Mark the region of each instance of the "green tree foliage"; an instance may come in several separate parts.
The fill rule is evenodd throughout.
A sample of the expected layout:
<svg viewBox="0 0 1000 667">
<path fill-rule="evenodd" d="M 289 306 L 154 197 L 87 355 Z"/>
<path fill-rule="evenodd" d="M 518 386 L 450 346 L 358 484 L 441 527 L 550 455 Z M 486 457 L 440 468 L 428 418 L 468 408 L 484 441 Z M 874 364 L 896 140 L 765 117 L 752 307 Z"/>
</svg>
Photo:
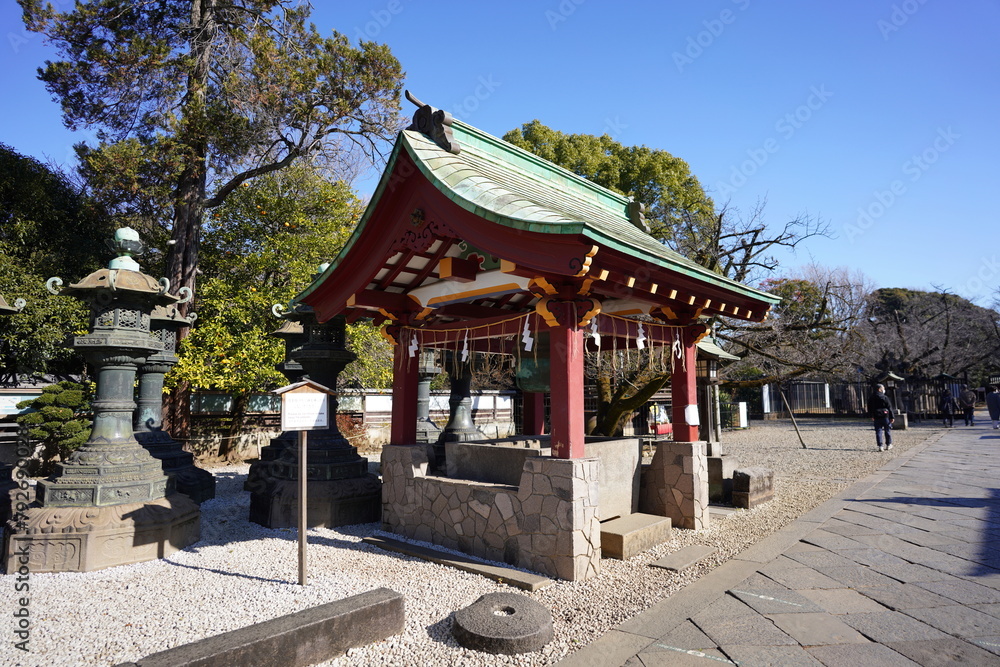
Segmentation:
<svg viewBox="0 0 1000 667">
<path fill-rule="evenodd" d="M 108 255 L 106 243 L 113 233 L 112 225 L 100 206 L 87 197 L 63 174 L 30 157 L 20 155 L 10 147 L 0 144 L 0 250 L 27 270 L 45 276 L 57 275 L 77 279 L 96 269 Z"/>
<path fill-rule="evenodd" d="M 647 207 L 646 217 L 653 236 L 665 241 L 674 241 L 685 220 L 702 220 L 713 215 L 713 205 L 685 161 L 663 150 L 639 146 L 625 146 L 606 135 L 566 134 L 548 127 L 536 119 L 504 134 L 504 140 L 565 168 L 602 186 L 633 198 Z"/>
<path fill-rule="evenodd" d="M 22 297 L 28 304 L 21 313 L 0 318 L 0 372 L 6 381 L 12 381 L 17 374 L 78 373 L 85 367 L 82 358 L 62 344 L 69 333 L 83 333 L 87 327 L 87 309 L 75 299 L 51 296 L 44 288 L 45 280 L 55 274 L 71 282 L 80 279 L 104 263 L 110 254 L 105 243 L 113 234 L 112 224 L 101 208 L 81 192 L 62 174 L 0 143 L 0 293 L 10 302 Z"/>
<path fill-rule="evenodd" d="M 237 190 L 213 215 L 203 243 L 203 266 L 205 272 L 197 298 L 199 319 L 181 345 L 180 361 L 168 377 L 168 387 L 184 380 L 193 388 L 230 392 L 237 398 L 232 433 L 238 432 L 249 395 L 286 384 L 285 378 L 273 368 L 285 356 L 282 341 L 269 335 L 283 323 L 270 312 L 273 304 L 285 304 L 310 283 L 320 264 L 336 255 L 343 246 L 362 211 L 362 204 L 344 182 L 330 183 L 308 164 L 300 163 L 279 172 L 268 174 Z M 382 386 L 391 371 L 391 360 L 380 365 L 376 360 L 390 358 L 386 343 L 370 325 L 359 324 L 351 327 L 352 347 L 361 357 L 348 381 Z"/>
<path fill-rule="evenodd" d="M 170 220 L 171 245 L 166 270 L 173 286 L 195 287 L 204 212 L 222 205 L 247 180 L 277 171 L 306 156 L 329 165 L 339 164 L 355 146 L 368 151 L 396 131 L 401 68 L 386 46 L 364 41 L 355 47 L 340 33 L 323 38 L 309 21 L 310 5 L 292 0 L 164 0 L 158 3 L 123 0 L 82 0 L 63 12 L 40 0 L 19 0 L 27 29 L 45 35 L 60 57 L 39 70 L 40 77 L 61 106 L 66 127 L 96 129 L 99 145 L 78 147 L 84 172 L 110 203 L 136 216 Z"/>
<path fill-rule="evenodd" d="M 35 473 L 43 476 L 51 473 L 53 462 L 67 460 L 72 453 L 85 443 L 90 434 L 91 421 L 90 402 L 93 396 L 93 386 L 89 383 L 84 384 L 67 381 L 62 381 L 44 388 L 42 394 L 34 399 L 18 403 L 17 408 L 31 408 L 31 411 L 17 417 L 18 424 L 28 427 L 30 437 L 41 442 L 40 460 L 43 466 Z"/>
</svg>

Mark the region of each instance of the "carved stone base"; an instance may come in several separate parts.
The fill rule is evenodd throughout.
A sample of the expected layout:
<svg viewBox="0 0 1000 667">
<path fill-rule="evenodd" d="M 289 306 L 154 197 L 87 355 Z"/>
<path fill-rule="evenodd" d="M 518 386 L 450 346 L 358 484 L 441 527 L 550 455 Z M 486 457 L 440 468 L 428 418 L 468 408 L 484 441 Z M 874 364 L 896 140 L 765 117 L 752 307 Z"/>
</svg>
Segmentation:
<svg viewBox="0 0 1000 667">
<path fill-rule="evenodd" d="M 135 432 L 135 438 L 154 458 L 160 461 L 164 473 L 174 486 L 177 492 L 185 494 L 198 504 L 215 497 L 215 478 L 211 473 L 196 466 L 192 453 L 183 450 L 181 444 L 162 431 L 153 431 L 149 432 Z"/>
<path fill-rule="evenodd" d="M 381 482 L 373 474 L 357 478 L 328 481 L 307 480 L 307 523 L 309 527 L 331 527 L 381 521 Z M 250 521 L 271 528 L 297 527 L 298 480 L 273 480 L 262 492 L 251 492 Z"/>
<path fill-rule="evenodd" d="M 200 540 L 200 511 L 198 505 L 185 495 L 175 494 L 149 502 L 99 507 L 32 507 L 8 523 L 4 546 L 4 563 L 8 573 L 18 572 L 25 563 L 31 573 L 58 572 L 83 572 L 163 558 Z"/>
</svg>

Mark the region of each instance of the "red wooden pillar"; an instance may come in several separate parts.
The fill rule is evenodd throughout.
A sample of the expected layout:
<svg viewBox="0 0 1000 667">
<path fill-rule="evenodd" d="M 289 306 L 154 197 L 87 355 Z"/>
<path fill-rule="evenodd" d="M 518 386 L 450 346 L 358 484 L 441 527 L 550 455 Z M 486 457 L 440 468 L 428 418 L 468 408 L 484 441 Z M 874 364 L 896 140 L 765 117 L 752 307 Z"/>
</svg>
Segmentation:
<svg viewBox="0 0 1000 667">
<path fill-rule="evenodd" d="M 557 458 L 582 458 L 584 454 L 584 401 L 583 380 L 584 344 L 583 331 L 577 327 L 575 308 L 570 304 L 563 303 L 551 308 L 553 313 L 559 312 L 557 325 L 550 329 L 550 410 L 552 457 Z"/>
<path fill-rule="evenodd" d="M 673 374 L 671 380 L 672 404 L 673 440 L 679 442 L 693 442 L 699 440 L 699 418 L 697 404 L 696 365 L 697 348 L 695 332 L 690 328 L 682 329 L 683 359 L 674 358 Z"/>
<path fill-rule="evenodd" d="M 545 399 L 545 394 L 541 392 L 524 392 L 522 396 L 522 419 L 523 423 L 522 428 L 524 435 L 544 435 L 545 413 L 544 401 Z"/>
<path fill-rule="evenodd" d="M 417 356 L 410 358 L 408 341 L 398 339 L 394 349 L 391 432 L 391 445 L 416 445 L 417 392 L 419 376 Z"/>
</svg>

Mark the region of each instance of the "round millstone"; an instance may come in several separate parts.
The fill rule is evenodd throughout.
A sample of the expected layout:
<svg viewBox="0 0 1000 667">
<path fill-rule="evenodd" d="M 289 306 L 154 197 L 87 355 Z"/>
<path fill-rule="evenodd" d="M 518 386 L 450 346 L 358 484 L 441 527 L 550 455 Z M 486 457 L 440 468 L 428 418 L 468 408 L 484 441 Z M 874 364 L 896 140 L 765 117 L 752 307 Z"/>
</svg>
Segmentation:
<svg viewBox="0 0 1000 667">
<path fill-rule="evenodd" d="M 553 639 L 553 625 L 551 613 L 539 603 L 521 594 L 501 592 L 485 594 L 470 605 L 455 612 L 452 633 L 461 646 L 475 650 L 497 654 L 516 654 L 536 651 Z"/>
</svg>

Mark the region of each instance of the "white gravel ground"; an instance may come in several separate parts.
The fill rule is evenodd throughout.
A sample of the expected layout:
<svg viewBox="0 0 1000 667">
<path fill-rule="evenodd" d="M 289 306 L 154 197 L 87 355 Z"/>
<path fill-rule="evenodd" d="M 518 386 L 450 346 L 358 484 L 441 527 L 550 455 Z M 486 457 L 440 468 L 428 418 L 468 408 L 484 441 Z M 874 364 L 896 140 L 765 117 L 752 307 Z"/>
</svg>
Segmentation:
<svg viewBox="0 0 1000 667">
<path fill-rule="evenodd" d="M 671 541 L 629 561 L 602 560 L 602 576 L 587 582 L 560 582 L 530 595 L 553 612 L 555 639 L 540 651 L 519 656 L 496 656 L 462 649 L 452 638 L 450 614 L 488 592 L 517 590 L 468 573 L 382 551 L 360 543 L 361 538 L 378 532 L 379 524 L 310 530 L 310 585 L 298 587 L 296 531 L 267 529 L 248 522 L 249 496 L 241 489 L 248 465 L 215 469 L 218 497 L 202 505 L 202 541 L 164 560 L 81 574 L 35 574 L 30 576 L 30 654 L 15 649 L 13 612 L 22 593 L 15 593 L 15 575 L 0 576 L 1 624 L 0 665 L 111 665 L 382 586 L 401 592 L 406 600 L 406 633 L 350 652 L 330 665 L 550 665 L 661 598 L 668 596 L 860 478 L 872 473 L 895 456 L 943 431 L 929 423 L 895 433 L 895 449 L 884 453 L 875 451 L 874 435 L 866 422 L 799 421 L 808 449 L 802 449 L 789 422 L 753 423 L 751 430 L 724 433 L 724 450 L 743 464 L 774 468 L 777 499 L 753 510 L 737 512 L 702 531 L 675 530 Z M 717 547 L 714 556 L 680 574 L 644 565 L 691 543 Z"/>
</svg>

